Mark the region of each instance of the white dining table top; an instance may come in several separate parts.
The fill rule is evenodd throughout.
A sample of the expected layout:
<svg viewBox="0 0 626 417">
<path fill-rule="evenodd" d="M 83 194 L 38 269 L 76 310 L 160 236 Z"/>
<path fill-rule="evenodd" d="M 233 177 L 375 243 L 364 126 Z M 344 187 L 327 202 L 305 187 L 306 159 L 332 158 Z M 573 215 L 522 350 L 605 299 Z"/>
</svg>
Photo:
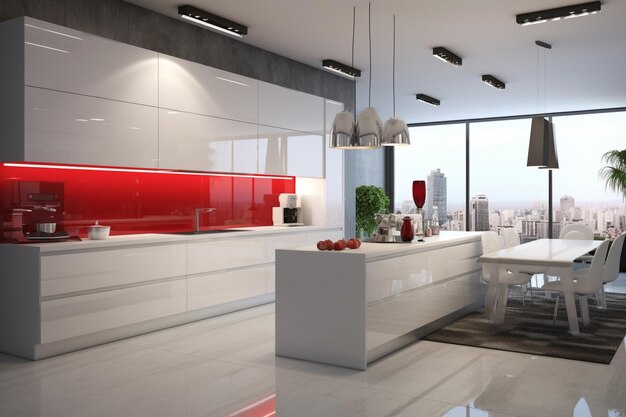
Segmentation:
<svg viewBox="0 0 626 417">
<path fill-rule="evenodd" d="M 600 245 L 602 241 L 588 240 L 548 239 L 540 239 L 534 241 L 488 253 L 479 257 L 478 261 L 482 263 L 491 263 L 515 265 L 516 264 L 523 265 L 531 263 L 538 266 L 559 267 L 566 267 L 572 264 L 575 259 L 595 249 Z"/>
</svg>

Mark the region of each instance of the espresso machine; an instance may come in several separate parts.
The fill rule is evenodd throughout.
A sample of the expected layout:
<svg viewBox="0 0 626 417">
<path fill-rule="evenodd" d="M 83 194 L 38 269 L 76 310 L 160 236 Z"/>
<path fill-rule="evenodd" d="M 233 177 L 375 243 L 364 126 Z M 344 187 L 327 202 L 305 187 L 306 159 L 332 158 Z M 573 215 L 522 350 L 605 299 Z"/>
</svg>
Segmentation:
<svg viewBox="0 0 626 417">
<path fill-rule="evenodd" d="M 299 195 L 293 194 L 281 193 L 279 196 L 279 207 L 272 207 L 272 218 L 274 226 L 295 226 L 304 225 L 302 215 L 301 199 Z"/>
</svg>

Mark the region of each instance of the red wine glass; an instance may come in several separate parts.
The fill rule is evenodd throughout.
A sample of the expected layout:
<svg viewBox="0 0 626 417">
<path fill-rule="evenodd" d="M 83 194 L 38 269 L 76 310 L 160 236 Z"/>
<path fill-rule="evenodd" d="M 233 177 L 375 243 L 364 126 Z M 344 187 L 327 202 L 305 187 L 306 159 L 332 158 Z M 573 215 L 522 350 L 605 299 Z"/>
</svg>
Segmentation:
<svg viewBox="0 0 626 417">
<path fill-rule="evenodd" d="M 426 185 L 424 180 L 414 180 L 412 184 L 412 188 L 413 198 L 415 204 L 418 209 L 421 209 L 425 203 L 426 193 Z"/>
</svg>

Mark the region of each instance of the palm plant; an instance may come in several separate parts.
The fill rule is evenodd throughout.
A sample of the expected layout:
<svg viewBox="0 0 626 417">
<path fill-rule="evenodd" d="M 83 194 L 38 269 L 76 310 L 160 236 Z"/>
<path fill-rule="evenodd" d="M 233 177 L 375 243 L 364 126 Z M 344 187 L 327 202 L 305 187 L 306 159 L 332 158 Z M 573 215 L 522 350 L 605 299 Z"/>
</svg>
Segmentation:
<svg viewBox="0 0 626 417">
<path fill-rule="evenodd" d="M 606 180 L 606 187 L 622 195 L 625 201 L 626 199 L 626 149 L 622 150 L 612 150 L 604 154 L 602 158 L 608 164 L 599 170 L 599 175 Z"/>
</svg>

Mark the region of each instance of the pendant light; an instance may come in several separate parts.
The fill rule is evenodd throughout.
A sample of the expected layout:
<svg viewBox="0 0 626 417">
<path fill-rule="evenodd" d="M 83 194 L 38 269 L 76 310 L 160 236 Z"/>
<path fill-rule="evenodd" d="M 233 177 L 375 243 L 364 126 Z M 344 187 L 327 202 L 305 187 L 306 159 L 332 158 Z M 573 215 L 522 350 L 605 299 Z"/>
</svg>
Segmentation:
<svg viewBox="0 0 626 417">
<path fill-rule="evenodd" d="M 368 107 L 359 114 L 357 120 L 357 146 L 360 148 L 368 149 L 380 147 L 382 140 L 382 130 L 383 126 L 382 121 L 377 112 L 371 105 L 371 86 L 372 76 L 371 31 L 371 1 L 368 8 L 368 34 L 369 56 L 369 82 Z"/>
<path fill-rule="evenodd" d="M 393 60 L 392 83 L 393 105 L 393 117 L 392 117 L 386 121 L 383 130 L 383 134 L 382 145 L 387 146 L 410 145 L 410 140 L 409 131 L 406 122 L 396 117 L 396 113 L 395 85 L 395 55 L 396 45 L 395 36 L 396 32 L 395 27 L 395 14 L 393 17 Z"/>
<path fill-rule="evenodd" d="M 534 166 L 546 169 L 558 169 L 559 167 L 554 132 L 554 127 L 552 121 L 542 117 L 533 117 L 531 124 L 531 129 L 529 143 L 529 148 L 527 162 L 528 167 Z M 541 41 L 536 41 L 537 49 L 537 108 L 539 108 L 539 47 L 546 49 L 551 49 L 551 45 Z M 545 113 L 545 53 L 543 65 L 544 73 L 544 89 L 543 93 L 544 111 Z"/>
<path fill-rule="evenodd" d="M 342 111 L 336 115 L 330 130 L 330 148 L 339 149 L 358 149 L 357 128 L 356 121 L 354 115 L 347 111 Z M 354 53 L 355 31 L 355 21 L 356 7 L 353 8 L 352 43 L 352 67 L 354 67 Z M 354 104 L 356 108 L 356 77 L 354 77 Z"/>
</svg>

